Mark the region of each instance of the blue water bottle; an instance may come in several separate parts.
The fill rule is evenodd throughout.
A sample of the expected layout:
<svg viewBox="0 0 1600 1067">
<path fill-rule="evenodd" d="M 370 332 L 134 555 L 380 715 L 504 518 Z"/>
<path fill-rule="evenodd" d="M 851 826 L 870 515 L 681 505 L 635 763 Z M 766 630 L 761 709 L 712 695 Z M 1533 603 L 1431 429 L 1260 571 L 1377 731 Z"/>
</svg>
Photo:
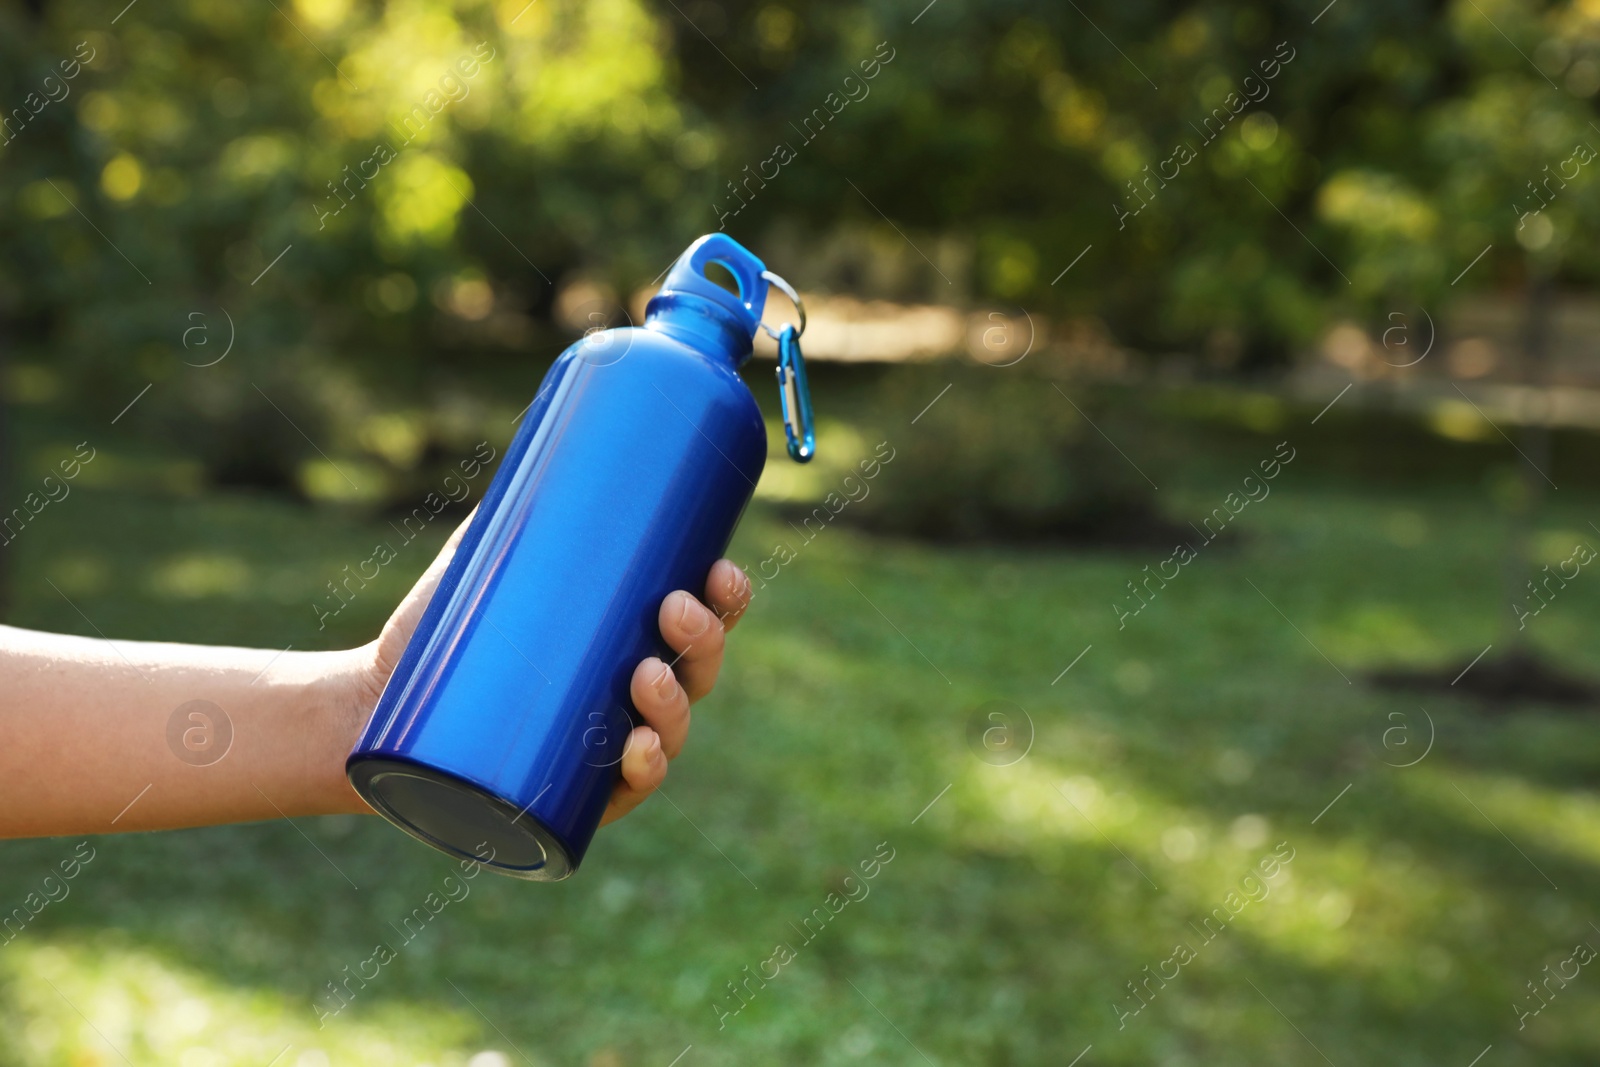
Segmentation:
<svg viewBox="0 0 1600 1067">
<path fill-rule="evenodd" d="M 721 556 L 764 468 L 767 436 L 759 408 L 736 371 L 749 357 L 758 327 L 779 340 L 778 376 L 790 456 L 804 463 L 814 452 L 808 391 L 797 340 L 805 321 L 774 331 L 760 322 L 770 282 L 794 298 L 793 290 L 732 238 L 716 233 L 696 241 L 672 267 L 642 326 L 592 333 L 566 350 L 552 365 L 346 766 L 353 787 L 374 809 L 415 837 L 446 852 L 525 879 L 558 880 L 575 871 L 589 845 L 616 781 L 626 739 L 638 718 L 628 695 L 632 670 L 650 654 L 672 661 L 656 624 L 660 602 L 676 588 L 699 594 L 712 564 Z M 737 296 L 706 277 L 711 263 L 721 264 L 738 283 Z"/>
</svg>

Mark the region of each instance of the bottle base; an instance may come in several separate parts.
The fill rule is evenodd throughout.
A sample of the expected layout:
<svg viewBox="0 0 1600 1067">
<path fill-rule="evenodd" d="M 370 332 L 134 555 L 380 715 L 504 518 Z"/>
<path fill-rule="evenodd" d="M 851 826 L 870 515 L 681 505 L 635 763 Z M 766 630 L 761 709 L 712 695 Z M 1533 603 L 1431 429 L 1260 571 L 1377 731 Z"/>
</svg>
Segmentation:
<svg viewBox="0 0 1600 1067">
<path fill-rule="evenodd" d="M 529 812 L 452 774 L 404 760 L 371 757 L 351 763 L 346 769 L 353 787 L 382 816 L 417 839 L 457 858 L 477 862 L 490 871 L 529 880 L 558 881 L 568 877 L 576 867 L 563 843 Z"/>
</svg>

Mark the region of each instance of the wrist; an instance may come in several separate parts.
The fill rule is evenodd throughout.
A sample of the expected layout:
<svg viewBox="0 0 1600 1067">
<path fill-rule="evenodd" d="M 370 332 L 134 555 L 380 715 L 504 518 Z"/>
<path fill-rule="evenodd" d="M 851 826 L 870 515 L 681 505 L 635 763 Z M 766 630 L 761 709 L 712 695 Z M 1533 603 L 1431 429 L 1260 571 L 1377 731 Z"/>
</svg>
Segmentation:
<svg viewBox="0 0 1600 1067">
<path fill-rule="evenodd" d="M 328 814 L 373 814 L 371 807 L 352 789 L 345 771 L 345 761 L 367 722 L 383 687 L 375 681 L 375 659 L 371 645 L 349 650 L 307 653 L 317 659 L 301 694 L 301 708 L 307 733 L 307 791 L 316 811 Z"/>
</svg>

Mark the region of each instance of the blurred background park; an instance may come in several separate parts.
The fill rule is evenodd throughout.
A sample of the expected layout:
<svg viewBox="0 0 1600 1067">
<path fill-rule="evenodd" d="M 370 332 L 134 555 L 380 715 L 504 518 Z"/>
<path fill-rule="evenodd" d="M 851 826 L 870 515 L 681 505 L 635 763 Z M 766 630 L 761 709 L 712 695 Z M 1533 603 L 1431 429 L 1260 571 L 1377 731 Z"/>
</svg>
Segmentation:
<svg viewBox="0 0 1600 1067">
<path fill-rule="evenodd" d="M 346 817 L 90 840 L 94 859 L 0 948 L 0 1065 L 213 1065 L 1186 1064 L 1581 1065 L 1600 1055 L 1600 801 L 1600 577 L 1584 569 L 1600 544 L 1600 200 L 1595 197 L 1600 3 L 1527 0 L 1056 3 L 958 0 L 3 0 L 0 15 L 0 616 L 10 625 L 110 637 L 333 649 L 367 641 L 488 482 L 447 479 L 485 444 L 501 453 L 549 361 L 584 330 L 639 322 L 652 285 L 695 235 L 724 228 L 805 295 L 821 457 L 803 470 L 783 458 L 768 346 L 745 368 L 775 445 L 731 554 L 757 577 L 758 597 L 662 797 L 601 835 L 578 876 L 557 886 L 482 877 L 320 1026 L 318 1009 L 454 868 L 379 820 Z M 0 913 L 22 906 L 79 842 L 0 843 Z M 770 982 L 748 978 L 879 849 L 894 859 Z M 433 494 L 456 499 L 353 599 L 329 592 Z"/>
</svg>

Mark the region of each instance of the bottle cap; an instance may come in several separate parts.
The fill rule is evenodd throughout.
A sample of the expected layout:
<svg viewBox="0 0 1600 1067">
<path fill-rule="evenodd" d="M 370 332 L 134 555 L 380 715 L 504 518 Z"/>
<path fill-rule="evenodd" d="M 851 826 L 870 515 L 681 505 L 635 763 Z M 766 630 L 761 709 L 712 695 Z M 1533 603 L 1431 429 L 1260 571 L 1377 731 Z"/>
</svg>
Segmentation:
<svg viewBox="0 0 1600 1067">
<path fill-rule="evenodd" d="M 717 233 L 700 237 L 679 258 L 669 271 L 656 299 L 667 297 L 676 298 L 673 303 L 682 303 L 685 297 L 708 302 L 733 316 L 750 341 L 759 327 L 767 296 L 769 283 L 765 277 L 765 264 L 727 234 Z M 731 274 L 740 289 L 737 296 L 710 279 L 705 272 L 711 263 L 717 263 Z"/>
</svg>

